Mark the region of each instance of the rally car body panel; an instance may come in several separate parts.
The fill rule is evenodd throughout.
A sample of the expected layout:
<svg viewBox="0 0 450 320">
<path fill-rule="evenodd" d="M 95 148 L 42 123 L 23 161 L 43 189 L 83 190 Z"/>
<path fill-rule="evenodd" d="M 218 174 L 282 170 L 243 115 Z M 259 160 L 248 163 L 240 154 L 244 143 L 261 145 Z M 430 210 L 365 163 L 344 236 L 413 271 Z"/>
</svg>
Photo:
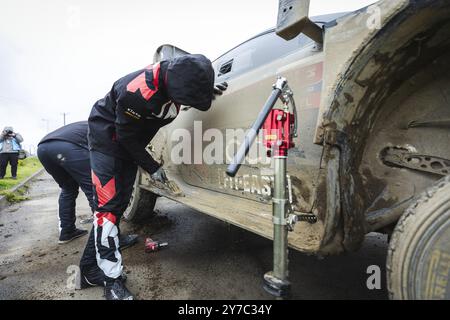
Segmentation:
<svg viewBox="0 0 450 320">
<path fill-rule="evenodd" d="M 301 251 L 325 254 L 357 249 L 368 231 L 380 230 L 395 222 L 404 207 L 418 192 L 438 178 L 399 170 L 382 164 L 378 155 L 385 146 L 404 143 L 400 139 L 389 141 L 377 141 L 373 133 L 379 116 L 388 108 L 410 110 L 411 106 L 398 96 L 396 106 L 388 106 L 389 99 L 409 79 L 425 70 L 425 60 L 435 61 L 449 46 L 449 2 L 440 0 L 421 1 L 387 0 L 325 22 L 323 48 L 311 41 L 306 41 L 297 49 L 259 66 L 240 72 L 239 64 L 251 63 L 254 52 L 246 51 L 233 58 L 233 50 L 249 47 L 257 37 L 226 53 L 214 62 L 218 82 L 227 80 L 229 87 L 222 97 L 218 98 L 208 112 L 186 110 L 169 126 L 160 131 L 151 144 L 151 151 L 157 160 L 163 161 L 170 177 L 178 184 L 184 195 L 176 195 L 167 190 L 157 189 L 145 175 L 141 179 L 141 187 L 185 204 L 205 213 L 267 237 L 272 238 L 271 219 L 272 171 L 270 160 L 265 159 L 264 150 L 260 142 L 255 145 L 257 162 L 244 163 L 236 179 L 225 176 L 226 163 L 214 163 L 217 150 L 229 161 L 237 148 L 234 140 L 227 140 L 227 130 L 249 128 L 266 100 L 277 76 L 287 77 L 297 105 L 298 135 L 295 141 L 296 147 L 290 151 L 288 163 L 289 194 L 295 212 L 314 213 L 318 218 L 317 224 L 299 223 L 290 237 L 290 245 Z M 449 149 L 440 145 L 428 151 L 433 153 L 436 148 L 445 149 L 439 155 L 450 158 Z M 448 68 L 448 55 L 439 59 L 441 68 Z M 180 152 L 183 143 L 190 146 L 191 154 Z M 392 177 L 398 177 L 398 173 L 404 175 L 398 187 Z M 422 39 L 428 46 L 411 45 Z M 210 154 L 211 162 L 203 162 L 205 153 Z M 397 123 L 391 123 L 391 130 L 400 130 Z M 409 142 L 420 145 L 418 135 Z M 188 163 L 178 163 L 180 153 Z M 445 100 L 434 103 L 442 109 Z M 447 82 L 439 80 L 442 87 Z M 189 138 L 183 138 L 187 131 Z"/>
</svg>

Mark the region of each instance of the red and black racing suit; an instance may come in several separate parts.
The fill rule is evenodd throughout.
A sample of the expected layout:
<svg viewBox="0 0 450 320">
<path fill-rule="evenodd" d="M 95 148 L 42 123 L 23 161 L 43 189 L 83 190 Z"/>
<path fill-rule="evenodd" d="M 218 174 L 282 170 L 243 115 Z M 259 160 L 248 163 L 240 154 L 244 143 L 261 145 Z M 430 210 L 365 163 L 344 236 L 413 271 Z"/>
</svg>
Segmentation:
<svg viewBox="0 0 450 320">
<path fill-rule="evenodd" d="M 138 166 L 150 173 L 154 172 L 159 168 L 160 164 L 154 160 L 145 148 L 160 128 L 172 122 L 178 115 L 180 106 L 172 103 L 167 96 L 164 83 L 164 76 L 167 62 L 161 62 L 130 74 L 115 82 L 110 92 L 93 106 L 88 122 L 89 126 L 88 138 L 89 142 L 93 184 L 95 189 L 94 196 L 95 210 L 94 225 L 80 263 L 81 269 L 99 266 L 108 279 L 117 279 L 122 273 L 122 260 L 119 248 L 119 221 L 129 201 Z"/>
</svg>

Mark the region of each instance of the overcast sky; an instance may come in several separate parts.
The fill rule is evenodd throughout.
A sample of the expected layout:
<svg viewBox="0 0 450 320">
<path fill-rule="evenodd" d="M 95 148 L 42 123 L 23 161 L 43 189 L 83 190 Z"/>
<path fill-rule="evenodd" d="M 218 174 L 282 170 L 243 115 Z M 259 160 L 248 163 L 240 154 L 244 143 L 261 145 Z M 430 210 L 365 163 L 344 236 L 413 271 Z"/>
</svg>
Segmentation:
<svg viewBox="0 0 450 320">
<path fill-rule="evenodd" d="M 155 49 L 162 44 L 170 43 L 192 53 L 203 53 L 212 60 L 241 42 L 275 25 L 279 0 L 165 0 L 161 1 L 147 0 L 0 0 L 0 131 L 5 125 L 12 126 L 25 137 L 23 148 L 29 149 L 31 145 L 35 146 L 46 132 L 63 126 L 63 112 L 67 113 L 67 123 L 86 120 L 93 104 L 107 93 L 115 80 L 152 62 Z M 311 15 L 355 10 L 375 2 L 375 0 L 311 0 Z"/>
</svg>

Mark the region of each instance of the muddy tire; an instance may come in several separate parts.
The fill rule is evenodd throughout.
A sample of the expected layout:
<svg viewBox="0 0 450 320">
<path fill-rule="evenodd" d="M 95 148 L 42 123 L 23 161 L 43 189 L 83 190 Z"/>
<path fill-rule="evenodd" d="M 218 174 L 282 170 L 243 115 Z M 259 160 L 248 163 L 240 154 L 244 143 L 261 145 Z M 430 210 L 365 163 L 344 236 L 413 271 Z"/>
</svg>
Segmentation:
<svg viewBox="0 0 450 320">
<path fill-rule="evenodd" d="M 131 195 L 130 201 L 123 215 L 123 220 L 131 222 L 138 222 L 155 215 L 154 209 L 158 196 L 155 194 L 139 187 L 141 176 L 139 170 L 133 187 L 132 197 Z"/>
<path fill-rule="evenodd" d="M 449 281 L 450 261 L 450 175 L 426 191 L 404 214 L 397 225 L 390 241 L 387 262 L 387 279 L 390 298 L 396 300 L 403 299 L 423 300 L 450 299 L 450 285 Z"/>
</svg>

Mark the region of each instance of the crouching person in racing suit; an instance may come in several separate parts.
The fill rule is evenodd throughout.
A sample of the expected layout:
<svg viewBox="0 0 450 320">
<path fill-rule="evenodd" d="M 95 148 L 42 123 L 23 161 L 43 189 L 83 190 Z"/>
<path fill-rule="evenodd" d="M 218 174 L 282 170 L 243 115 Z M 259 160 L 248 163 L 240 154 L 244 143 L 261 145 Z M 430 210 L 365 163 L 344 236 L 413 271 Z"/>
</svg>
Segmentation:
<svg viewBox="0 0 450 320">
<path fill-rule="evenodd" d="M 88 233 L 87 231 L 76 228 L 76 201 L 80 188 L 85 195 L 89 203 L 92 213 L 94 212 L 93 189 L 91 175 L 90 161 L 87 136 L 88 132 L 88 121 L 82 121 L 66 125 L 48 134 L 39 142 L 37 154 L 46 171 L 50 174 L 60 187 L 61 191 L 58 202 L 59 206 L 59 225 L 60 231 L 59 244 L 65 244 Z M 120 248 L 124 249 L 131 246 L 137 242 L 138 235 L 123 235 L 120 239 Z"/>
<path fill-rule="evenodd" d="M 227 87 L 223 85 L 214 86 L 214 71 L 210 61 L 202 55 L 187 55 L 168 61 L 163 61 L 128 75 L 115 82 L 110 92 L 93 106 L 89 119 L 89 142 L 95 205 L 94 234 L 87 243 L 80 265 L 82 276 L 95 274 L 96 270 L 101 269 L 105 276 L 105 299 L 110 300 L 130 300 L 134 297 L 125 286 L 122 276 L 122 258 L 119 248 L 118 241 L 120 232 L 118 227 L 119 221 L 129 201 L 138 166 L 150 173 L 154 180 L 164 183 L 166 178 L 162 167 L 145 149 L 160 128 L 170 123 L 177 117 L 181 105 L 189 106 L 204 111 L 209 109 L 215 94 L 221 94 Z"/>
<path fill-rule="evenodd" d="M 39 142 L 37 153 L 39 159 L 45 169 L 53 178 L 58 184 L 61 190 L 58 202 L 59 208 L 59 227 L 60 231 L 59 244 L 64 244 L 87 234 L 86 230 L 76 228 L 76 200 L 78 196 L 80 187 L 86 196 L 92 211 L 94 208 L 92 197 L 93 193 L 91 179 L 87 172 L 90 171 L 87 135 L 87 121 L 70 124 L 60 128 L 48 134 Z"/>
</svg>

